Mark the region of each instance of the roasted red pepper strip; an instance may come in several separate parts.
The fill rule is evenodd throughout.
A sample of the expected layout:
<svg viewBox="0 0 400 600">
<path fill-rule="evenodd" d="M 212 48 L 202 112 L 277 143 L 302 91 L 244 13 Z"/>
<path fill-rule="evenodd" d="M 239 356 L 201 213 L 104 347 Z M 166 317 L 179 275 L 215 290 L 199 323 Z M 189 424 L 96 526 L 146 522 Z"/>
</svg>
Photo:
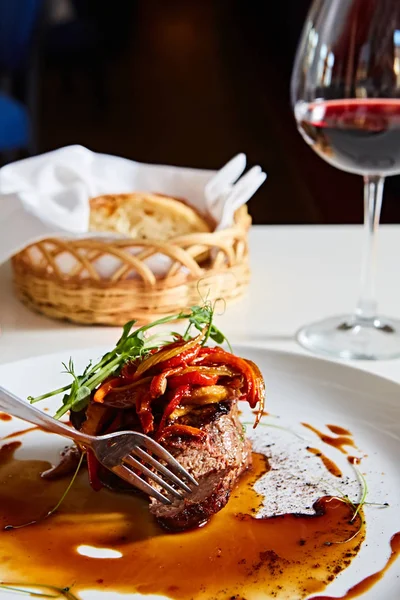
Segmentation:
<svg viewBox="0 0 400 600">
<path fill-rule="evenodd" d="M 169 364 L 169 362 L 177 357 L 185 354 L 193 349 L 199 349 L 206 333 L 204 329 L 197 337 L 183 343 L 179 342 L 175 342 L 167 345 L 153 355 L 146 358 L 140 363 L 134 375 L 135 380 L 140 378 L 145 371 L 157 367 L 157 371 L 161 371 L 176 366 L 175 364 Z"/>
<path fill-rule="evenodd" d="M 185 366 L 191 363 L 191 361 L 195 359 L 198 355 L 201 349 L 201 345 L 196 346 L 176 356 L 159 364 L 158 367 L 162 370 L 164 370 L 178 367 L 179 366 Z"/>
<path fill-rule="evenodd" d="M 119 378 L 114 378 L 107 381 L 99 388 L 96 391 L 93 398 L 94 402 L 103 403 L 106 396 L 113 388 L 123 385 L 123 381 Z"/>
<path fill-rule="evenodd" d="M 189 436 L 194 437 L 200 439 L 205 439 L 208 435 L 203 431 L 194 427 L 183 425 L 176 424 L 165 428 L 158 439 L 158 441 L 163 441 L 167 438 L 175 435 L 178 436 Z"/>
<path fill-rule="evenodd" d="M 189 373 L 173 376 L 168 378 L 168 387 L 172 388 L 176 388 L 180 386 L 188 384 L 193 385 L 206 386 L 215 385 L 219 379 L 218 375 L 211 375 L 203 374 L 199 372 L 194 371 Z"/>
<path fill-rule="evenodd" d="M 245 359 L 245 361 L 249 364 L 253 371 L 255 376 L 255 380 L 256 394 L 258 398 L 259 402 L 256 418 L 253 428 L 254 429 L 256 428 L 260 421 L 264 411 L 265 399 L 265 384 L 264 379 L 261 372 L 259 368 L 253 361 Z"/>
<path fill-rule="evenodd" d="M 179 405 L 182 400 L 190 391 L 190 385 L 184 385 L 175 389 L 173 393 L 171 390 L 169 397 L 169 401 L 164 411 L 158 430 L 157 437 L 162 436 L 168 418 L 172 413 Z"/>
<path fill-rule="evenodd" d="M 165 370 L 161 373 L 153 377 L 151 381 L 150 388 L 150 393 L 153 398 L 157 398 L 165 393 L 167 385 L 167 378 L 171 375 L 178 373 L 181 369 L 179 366 L 178 368 Z"/>
<path fill-rule="evenodd" d="M 151 402 L 152 398 L 149 392 L 143 391 L 143 393 L 138 393 L 136 403 L 136 411 L 142 426 L 143 432 L 146 434 L 151 433 L 154 429 L 154 417 L 151 410 Z"/>
<path fill-rule="evenodd" d="M 138 358 L 136 359 L 135 359 L 125 363 L 121 370 L 121 377 L 129 379 L 132 379 L 142 359 Z M 159 349 L 158 348 L 154 348 L 149 351 L 147 354 L 152 355 L 159 351 Z"/>
<path fill-rule="evenodd" d="M 98 491 L 102 488 L 102 484 L 99 478 L 98 472 L 100 464 L 97 459 L 90 447 L 87 451 L 87 462 L 89 481 L 91 486 L 94 491 Z"/>
<path fill-rule="evenodd" d="M 214 348 L 202 348 L 196 361 L 196 365 L 225 364 L 231 366 L 242 374 L 246 383 L 246 389 L 244 394 L 242 394 L 241 399 L 246 399 L 249 403 L 250 407 L 254 408 L 261 399 L 258 396 L 258 391 L 255 379 L 255 374 L 252 368 L 245 360 L 230 353 L 218 347 Z"/>
</svg>

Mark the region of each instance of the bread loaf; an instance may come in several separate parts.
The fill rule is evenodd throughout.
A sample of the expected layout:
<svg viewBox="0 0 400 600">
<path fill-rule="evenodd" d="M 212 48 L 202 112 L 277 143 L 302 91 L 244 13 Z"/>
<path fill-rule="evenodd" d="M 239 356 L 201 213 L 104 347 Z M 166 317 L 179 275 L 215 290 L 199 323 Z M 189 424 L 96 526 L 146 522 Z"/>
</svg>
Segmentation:
<svg viewBox="0 0 400 600">
<path fill-rule="evenodd" d="M 143 193 L 138 193 L 105 195 L 90 199 L 90 231 L 112 232 L 136 239 L 150 239 L 164 241 L 177 236 L 200 232 L 210 232 L 211 228 L 209 223 L 194 209 L 177 199 L 157 194 Z"/>
</svg>

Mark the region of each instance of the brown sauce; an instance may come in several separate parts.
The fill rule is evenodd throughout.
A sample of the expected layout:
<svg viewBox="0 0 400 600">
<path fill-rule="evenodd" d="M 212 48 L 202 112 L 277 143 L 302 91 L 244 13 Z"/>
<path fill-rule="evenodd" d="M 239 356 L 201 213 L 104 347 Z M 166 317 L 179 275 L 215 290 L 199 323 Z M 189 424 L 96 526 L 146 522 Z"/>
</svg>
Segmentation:
<svg viewBox="0 0 400 600">
<path fill-rule="evenodd" d="M 325 455 L 319 450 L 311 447 L 307 447 L 307 451 L 313 454 L 319 458 L 322 462 L 326 469 L 334 476 L 340 478 L 342 477 L 342 473 L 339 467 L 329 458 Z"/>
<path fill-rule="evenodd" d="M 0 413 L 0 420 L 3 421 L 10 421 L 12 420 L 12 416 L 8 415 L 7 413 L 1 412 Z"/>
<path fill-rule="evenodd" d="M 347 459 L 350 464 L 358 466 L 361 462 L 361 459 L 358 457 L 352 456 L 348 456 Z"/>
<path fill-rule="evenodd" d="M 302 423 L 302 425 L 315 433 L 323 442 L 336 448 L 342 452 L 342 453 L 347 454 L 347 452 L 345 449 L 346 446 L 350 446 L 355 447 L 354 441 L 353 441 L 352 437 L 345 435 L 341 435 L 338 437 L 334 437 L 324 434 L 320 431 L 311 425 L 306 423 Z"/>
<path fill-rule="evenodd" d="M 342 435 L 352 437 L 352 433 L 348 430 L 342 427 L 335 425 L 329 424 L 325 426 L 333 433 L 337 435 Z"/>
<path fill-rule="evenodd" d="M 0 440 L 4 440 L 19 437 L 33 431 L 40 431 L 43 433 L 47 433 L 52 434 L 51 432 L 38 426 L 31 426 L 33 427 L 24 428 L 24 429 L 13 432 L 1 438 L 0 439 Z M 61 421 L 64 425 L 72 426 L 70 421 Z"/>
<path fill-rule="evenodd" d="M 376 573 L 367 577 L 354 586 L 349 589 L 345 595 L 340 597 L 340 598 L 328 596 L 318 596 L 313 598 L 312 600 L 350 600 L 357 597 L 371 589 L 385 574 L 400 554 L 400 531 L 391 538 L 390 547 L 391 545 L 391 554 L 384 568 Z"/>
<path fill-rule="evenodd" d="M 13 457 L 16 450 L 21 446 L 21 442 L 15 441 L 17 442 L 13 442 L 6 444 L 5 444 L 0 447 L 0 466 L 4 465 L 2 464 L 7 464 Z"/>
<path fill-rule="evenodd" d="M 264 410 L 261 413 L 261 415 L 262 417 L 267 416 L 271 415 L 270 414 L 270 413 Z M 260 414 L 259 413 L 259 411 L 257 410 L 253 410 L 252 413 L 256 415 Z"/>
<path fill-rule="evenodd" d="M 6 585 L 8 581 L 17 581 L 22 585 L 37 580 L 60 588 L 73 585 L 74 595 L 85 589 L 154 595 L 165 595 L 175 600 L 225 600 L 229 598 L 303 598 L 322 591 L 337 574 L 348 566 L 359 550 L 364 538 L 364 528 L 353 540 L 345 542 L 359 530 L 360 520 L 350 522 L 351 508 L 336 498 L 324 498 L 316 503 L 316 516 L 290 514 L 262 519 L 254 518 L 263 499 L 253 488 L 254 483 L 269 469 L 265 457 L 255 453 L 253 469 L 244 475 L 227 505 L 205 527 L 189 532 L 170 534 L 161 529 L 149 514 L 146 500 L 137 496 L 117 494 L 105 490 L 95 493 L 89 489 L 86 472 L 82 471 L 57 514 L 34 525 L 18 529 L 5 530 L 5 526 L 22 524 L 42 518 L 58 502 L 70 479 L 44 482 L 39 474 L 49 466 L 47 462 L 31 460 L 22 462 L 13 458 L 11 453 L 20 443 L 13 442 L 2 452 L 5 459 L 0 467 L 0 579 Z M 94 559 L 79 555 L 76 550 L 81 544 L 118 550 L 124 556 L 114 559 Z"/>
<path fill-rule="evenodd" d="M 18 437 L 19 437 L 33 431 L 41 429 L 39 427 L 35 426 L 33 427 L 31 427 L 14 432 L 7 435 L 0 439 L 4 440 Z"/>
</svg>

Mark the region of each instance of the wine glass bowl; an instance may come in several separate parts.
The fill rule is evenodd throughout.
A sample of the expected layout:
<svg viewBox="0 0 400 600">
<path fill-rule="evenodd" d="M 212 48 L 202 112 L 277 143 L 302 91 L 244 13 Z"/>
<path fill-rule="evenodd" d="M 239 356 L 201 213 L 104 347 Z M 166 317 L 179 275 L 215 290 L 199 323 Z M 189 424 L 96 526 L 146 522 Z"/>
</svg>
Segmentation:
<svg viewBox="0 0 400 600">
<path fill-rule="evenodd" d="M 400 2 L 396 0 L 315 0 L 306 21 L 296 57 L 292 80 L 292 104 L 299 131 L 308 145 L 324 160 L 340 170 L 364 177 L 365 248 L 359 300 L 354 314 L 330 318 L 303 328 L 298 334 L 298 341 L 308 349 L 337 357 L 366 359 L 393 358 L 400 356 L 400 321 L 378 316 L 375 294 L 375 252 L 385 177 L 400 174 Z"/>
<path fill-rule="evenodd" d="M 335 167 L 344 171 L 365 176 L 388 176 L 400 173 L 400 99 L 349 99 L 345 100 L 320 101 L 308 104 L 300 104 L 295 107 L 296 118 L 300 132 L 305 140 L 319 156 Z"/>
</svg>

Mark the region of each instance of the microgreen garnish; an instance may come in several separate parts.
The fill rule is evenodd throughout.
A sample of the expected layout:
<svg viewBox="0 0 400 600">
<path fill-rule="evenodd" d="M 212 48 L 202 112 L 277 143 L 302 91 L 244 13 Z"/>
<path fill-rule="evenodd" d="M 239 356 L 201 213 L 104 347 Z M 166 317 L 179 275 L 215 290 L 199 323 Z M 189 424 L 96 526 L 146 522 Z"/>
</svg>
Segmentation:
<svg viewBox="0 0 400 600">
<path fill-rule="evenodd" d="M 353 514 L 351 520 L 350 518 L 350 523 L 354 523 L 354 522 L 358 516 L 360 520 L 360 524 L 358 529 L 352 536 L 347 539 L 343 541 L 330 542 L 326 542 L 326 545 L 341 544 L 345 544 L 351 541 L 358 536 L 362 529 L 363 524 L 363 520 L 360 512 L 363 507 L 366 503 L 366 499 L 368 494 L 368 487 L 367 482 L 365 477 L 357 467 L 356 465 L 352 464 L 353 469 L 356 473 L 361 486 L 361 493 L 359 502 L 356 504 L 347 496 L 335 496 L 334 499 L 338 500 L 345 503 L 353 510 Z"/>
<path fill-rule="evenodd" d="M 77 466 L 72 478 L 57 504 L 43 517 L 39 519 L 31 521 L 30 522 L 15 526 L 11 525 L 6 526 L 6 529 L 19 529 L 27 527 L 33 525 L 35 525 L 48 518 L 54 514 L 59 508 L 69 492 L 73 485 L 79 472 L 85 454 L 82 452 Z"/>
<path fill-rule="evenodd" d="M 72 478 L 69 484 L 65 490 L 59 501 L 57 503 L 47 514 L 45 518 L 48 518 L 56 512 L 59 508 L 68 494 L 72 487 L 76 479 L 83 461 L 84 456 L 84 452 L 82 452 L 77 466 Z"/>
<path fill-rule="evenodd" d="M 40 593 L 27 590 L 20 588 L 14 587 L 7 585 L 0 584 L 0 589 L 11 592 L 31 596 L 29 597 L 51 598 L 55 598 L 58 597 L 53 595 L 55 594 Z"/>
<path fill-rule="evenodd" d="M 72 381 L 69 385 L 36 397 L 27 397 L 31 404 L 64 392 L 62 405 L 55 414 L 55 418 L 59 419 L 70 410 L 78 411 L 84 408 L 88 404 L 92 391 L 96 388 L 110 375 L 118 372 L 125 363 L 140 357 L 144 358 L 152 349 L 161 347 L 175 340 L 176 333 L 172 332 L 162 335 L 147 336 L 147 332 L 154 327 L 180 320 L 188 320 L 188 325 L 182 339 L 190 340 L 190 332 L 194 329 L 201 331 L 206 327 L 206 336 L 202 343 L 204 345 L 209 337 L 218 344 L 225 342 L 230 346 L 225 336 L 216 326 L 213 322 L 215 303 L 207 302 L 201 306 L 193 306 L 190 310 L 162 318 L 141 327 L 132 332 L 133 327 L 137 321 L 129 321 L 123 328 L 122 334 L 114 349 L 106 353 L 95 366 L 90 363 L 79 376 L 75 371 L 73 362 L 70 358 L 68 365 L 63 364 L 66 373 L 72 377 Z"/>
<path fill-rule="evenodd" d="M 355 520 L 361 509 L 365 503 L 368 493 L 368 487 L 367 482 L 365 477 L 357 467 L 356 465 L 351 465 L 356 473 L 359 480 L 361 484 L 361 497 L 356 509 L 351 520 L 352 523 Z"/>
<path fill-rule="evenodd" d="M 64 598 L 67 600 L 78 600 L 77 596 L 72 593 L 68 587 L 62 588 L 57 588 L 59 587 L 43 584 L 36 584 L 26 583 L 22 584 L 13 582 L 4 582 L 0 584 L 0 590 L 2 590 L 16 594 L 26 595 L 31 597 L 44 598 Z M 32 589 L 48 590 L 53 593 L 47 593 L 44 591 L 32 591 Z M 30 587 L 31 589 L 25 589 Z"/>
<path fill-rule="evenodd" d="M 296 432 L 289 428 L 282 426 L 270 423 L 261 422 L 257 424 L 260 426 L 269 427 L 278 429 L 290 433 L 299 439 L 306 442 L 305 438 L 300 435 Z M 253 425 L 252 423 L 248 422 L 242 422 L 246 425 Z"/>
<path fill-rule="evenodd" d="M 357 506 L 346 496 L 338 497 L 340 496 L 335 496 L 331 498 L 347 504 L 354 512 L 349 524 L 352 524 L 358 515 L 360 523 L 358 529 L 350 537 L 345 540 L 330 542 L 325 542 L 325 545 L 328 546 L 340 544 L 340 545 L 349 543 L 359 535 L 362 529 L 364 522 L 360 512 L 362 505 Z"/>
</svg>

